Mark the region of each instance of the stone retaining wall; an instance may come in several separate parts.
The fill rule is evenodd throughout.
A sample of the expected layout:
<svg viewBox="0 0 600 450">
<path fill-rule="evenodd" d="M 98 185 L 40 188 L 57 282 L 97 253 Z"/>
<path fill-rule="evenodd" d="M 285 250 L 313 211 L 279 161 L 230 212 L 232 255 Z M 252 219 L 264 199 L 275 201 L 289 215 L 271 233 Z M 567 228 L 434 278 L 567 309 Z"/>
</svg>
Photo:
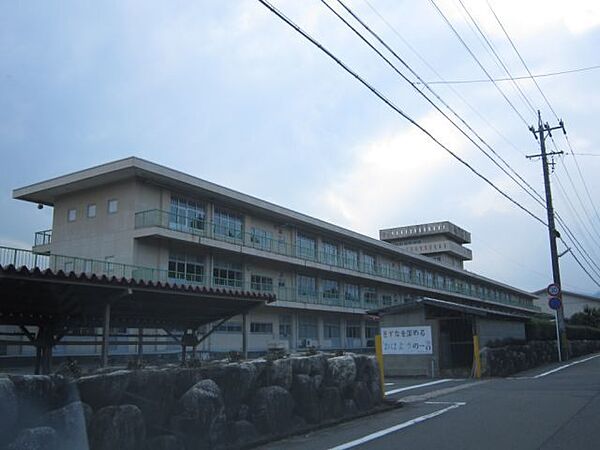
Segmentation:
<svg viewBox="0 0 600 450">
<path fill-rule="evenodd" d="M 511 345 L 495 348 L 485 348 L 481 350 L 482 372 L 482 376 L 495 376 L 500 377 L 507 376 L 558 360 L 557 354 L 556 341 L 531 341 L 523 345 Z M 575 357 L 600 351 L 600 341 L 591 341 L 584 340 L 580 341 L 569 341 L 570 357 Z"/>
<path fill-rule="evenodd" d="M 337 356 L 318 354 L 311 356 L 292 357 L 270 361 L 264 359 L 235 363 L 217 363 L 198 368 L 171 367 L 130 371 L 124 370 L 69 380 L 61 376 L 22 376 L 0 375 L 0 449 L 12 450 L 21 449 L 78 450 L 93 450 L 181 450 L 221 448 L 239 448 L 262 439 L 284 435 L 330 421 L 359 414 L 377 407 L 382 401 L 377 360 L 372 356 L 348 354 Z"/>
</svg>

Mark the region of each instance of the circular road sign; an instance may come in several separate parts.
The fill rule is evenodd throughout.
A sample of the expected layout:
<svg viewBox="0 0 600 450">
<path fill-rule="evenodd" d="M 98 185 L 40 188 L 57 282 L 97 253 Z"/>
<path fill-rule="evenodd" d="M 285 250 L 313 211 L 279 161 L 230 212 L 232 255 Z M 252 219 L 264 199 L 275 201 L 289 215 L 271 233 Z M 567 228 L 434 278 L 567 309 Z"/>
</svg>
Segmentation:
<svg viewBox="0 0 600 450">
<path fill-rule="evenodd" d="M 556 310 L 560 309 L 562 303 L 560 299 L 556 297 L 551 297 L 548 302 L 548 305 L 551 309 Z"/>
<path fill-rule="evenodd" d="M 560 293 L 560 287 L 556 284 L 552 283 L 554 284 L 550 284 L 547 288 L 547 291 L 550 296 L 555 297 L 559 295 Z"/>
</svg>

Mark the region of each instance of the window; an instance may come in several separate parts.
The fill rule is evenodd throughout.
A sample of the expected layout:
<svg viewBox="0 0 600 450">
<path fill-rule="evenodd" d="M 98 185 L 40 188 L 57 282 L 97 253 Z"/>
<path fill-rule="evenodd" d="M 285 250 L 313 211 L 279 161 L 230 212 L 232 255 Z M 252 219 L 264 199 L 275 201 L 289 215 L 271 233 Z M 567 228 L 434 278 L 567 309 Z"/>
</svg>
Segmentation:
<svg viewBox="0 0 600 450">
<path fill-rule="evenodd" d="M 250 327 L 250 332 L 253 333 L 272 334 L 273 330 L 273 325 L 272 323 L 264 322 L 251 322 Z"/>
<path fill-rule="evenodd" d="M 298 295 L 302 297 L 316 297 L 316 278 L 302 275 L 298 275 L 297 280 Z"/>
<path fill-rule="evenodd" d="M 88 205 L 87 206 L 87 217 L 90 218 L 95 218 L 96 216 L 96 204 L 90 204 Z"/>
<path fill-rule="evenodd" d="M 322 280 L 321 284 L 323 297 L 325 299 L 339 299 L 339 283 L 334 280 Z"/>
<path fill-rule="evenodd" d="M 175 196 L 172 196 L 170 202 L 169 228 L 182 231 L 192 231 L 204 230 L 205 218 L 205 207 L 203 203 L 193 200 Z"/>
<path fill-rule="evenodd" d="M 242 218 L 241 216 L 227 211 L 220 208 L 215 208 L 214 215 L 214 231 L 215 235 L 222 236 L 236 240 L 242 240 L 243 234 L 243 229 Z"/>
<path fill-rule="evenodd" d="M 251 275 L 251 289 L 254 290 L 268 292 L 273 292 L 273 279 L 269 277 L 257 275 Z"/>
<path fill-rule="evenodd" d="M 112 199 L 108 200 L 108 212 L 109 214 L 113 214 L 118 212 L 118 200 L 116 199 Z"/>
<path fill-rule="evenodd" d="M 215 286 L 221 286 L 241 288 L 243 283 L 243 276 L 241 264 L 215 261 L 213 271 L 213 282 Z"/>
<path fill-rule="evenodd" d="M 388 306 L 392 305 L 392 296 L 387 294 L 381 296 L 382 305 L 384 306 Z"/>
<path fill-rule="evenodd" d="M 328 321 L 324 323 L 324 335 L 325 339 L 339 339 L 341 335 L 340 326 L 340 325 L 339 321 Z"/>
<path fill-rule="evenodd" d="M 74 265 L 73 261 L 68 261 L 64 263 L 64 271 L 67 273 L 69 273 L 73 271 L 74 269 Z"/>
<path fill-rule="evenodd" d="M 374 324 L 366 324 L 365 329 L 365 335 L 366 339 L 374 339 L 377 334 L 378 334 L 379 330 L 379 329 L 378 325 Z"/>
<path fill-rule="evenodd" d="M 364 271 L 368 273 L 374 273 L 375 271 L 375 258 L 372 256 L 367 254 L 363 254 L 363 263 Z"/>
<path fill-rule="evenodd" d="M 215 332 L 224 333 L 241 333 L 242 329 L 242 323 L 240 322 L 232 321 L 228 321 L 218 326 L 215 330 Z"/>
<path fill-rule="evenodd" d="M 392 275 L 393 272 L 392 267 L 390 263 L 386 261 L 382 261 L 380 265 L 380 270 L 381 276 L 385 277 L 390 278 L 394 275 Z"/>
<path fill-rule="evenodd" d="M 279 337 L 282 339 L 289 339 L 292 334 L 292 323 L 291 325 L 292 320 L 290 315 L 279 315 Z"/>
<path fill-rule="evenodd" d="M 345 287 L 345 300 L 349 302 L 355 303 L 359 303 L 360 299 L 359 294 L 359 286 L 354 284 L 346 284 Z"/>
<path fill-rule="evenodd" d="M 357 269 L 358 267 L 358 252 L 354 250 L 348 249 L 344 249 L 344 267 L 353 269 Z"/>
<path fill-rule="evenodd" d="M 318 326 L 316 317 L 312 317 L 300 316 L 298 323 L 298 335 L 299 339 L 318 339 Z"/>
<path fill-rule="evenodd" d="M 202 283 L 204 280 L 204 270 L 203 257 L 193 256 L 195 255 L 169 254 L 168 271 L 168 275 L 169 279 L 177 281 L 182 280 L 193 283 Z"/>
<path fill-rule="evenodd" d="M 77 210 L 75 209 L 69 209 L 67 214 L 67 218 L 68 222 L 73 222 L 76 220 L 77 214 Z"/>
<path fill-rule="evenodd" d="M 321 245 L 321 258 L 322 262 L 327 264 L 334 265 L 338 265 L 338 250 L 336 244 L 324 241 Z"/>
<path fill-rule="evenodd" d="M 356 339 L 360 339 L 361 337 L 361 327 L 360 322 L 348 321 L 346 327 L 346 336 L 347 338 Z"/>
<path fill-rule="evenodd" d="M 373 288 L 364 288 L 363 295 L 364 300 L 365 304 L 376 305 L 377 305 L 377 299 L 376 290 Z"/>
<path fill-rule="evenodd" d="M 315 258 L 315 248 L 316 244 L 314 239 L 300 233 L 298 233 L 296 240 L 296 255 L 302 258 L 313 259 Z"/>
<path fill-rule="evenodd" d="M 270 232 L 262 229 L 256 228 L 251 229 L 250 239 L 252 246 L 259 249 L 268 250 L 273 250 L 273 234 Z"/>
</svg>

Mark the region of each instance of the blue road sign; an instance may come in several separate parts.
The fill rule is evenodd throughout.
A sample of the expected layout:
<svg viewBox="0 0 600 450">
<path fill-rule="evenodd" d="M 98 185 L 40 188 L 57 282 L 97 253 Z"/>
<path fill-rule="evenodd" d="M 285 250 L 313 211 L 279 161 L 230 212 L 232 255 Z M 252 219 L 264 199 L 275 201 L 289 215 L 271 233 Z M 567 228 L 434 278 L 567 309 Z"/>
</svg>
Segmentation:
<svg viewBox="0 0 600 450">
<path fill-rule="evenodd" d="M 548 302 L 548 305 L 551 309 L 556 310 L 560 309 L 562 303 L 560 299 L 556 297 L 551 297 Z"/>
<path fill-rule="evenodd" d="M 559 295 L 560 293 L 560 287 L 556 284 L 552 283 L 554 284 L 550 284 L 547 288 L 547 291 L 550 296 L 555 297 Z"/>
</svg>

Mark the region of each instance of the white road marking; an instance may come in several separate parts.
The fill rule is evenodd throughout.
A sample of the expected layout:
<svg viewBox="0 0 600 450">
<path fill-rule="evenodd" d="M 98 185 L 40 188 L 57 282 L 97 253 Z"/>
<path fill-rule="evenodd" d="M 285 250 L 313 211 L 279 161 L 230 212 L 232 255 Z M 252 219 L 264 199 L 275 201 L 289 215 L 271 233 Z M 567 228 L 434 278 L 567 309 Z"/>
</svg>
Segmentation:
<svg viewBox="0 0 600 450">
<path fill-rule="evenodd" d="M 570 363 L 545 372 L 532 377 L 533 378 L 540 378 L 551 374 L 572 366 L 588 361 L 595 358 L 600 357 L 600 355 L 595 355 L 590 357 Z"/>
<path fill-rule="evenodd" d="M 391 386 L 396 384 L 391 382 L 387 382 L 383 384 L 385 384 L 385 386 Z"/>
<path fill-rule="evenodd" d="M 453 402 L 447 407 L 402 423 L 376 432 L 355 440 L 331 448 L 328 450 L 346 450 L 365 443 L 379 438 L 386 435 L 403 429 L 438 416 L 457 408 L 466 404 L 463 402 Z"/>
<path fill-rule="evenodd" d="M 438 380 L 422 384 L 409 386 L 388 391 L 385 392 L 386 395 L 390 395 L 414 389 L 418 389 L 417 388 L 430 386 L 450 381 L 453 381 L 453 379 L 441 379 L 443 380 Z"/>
</svg>

